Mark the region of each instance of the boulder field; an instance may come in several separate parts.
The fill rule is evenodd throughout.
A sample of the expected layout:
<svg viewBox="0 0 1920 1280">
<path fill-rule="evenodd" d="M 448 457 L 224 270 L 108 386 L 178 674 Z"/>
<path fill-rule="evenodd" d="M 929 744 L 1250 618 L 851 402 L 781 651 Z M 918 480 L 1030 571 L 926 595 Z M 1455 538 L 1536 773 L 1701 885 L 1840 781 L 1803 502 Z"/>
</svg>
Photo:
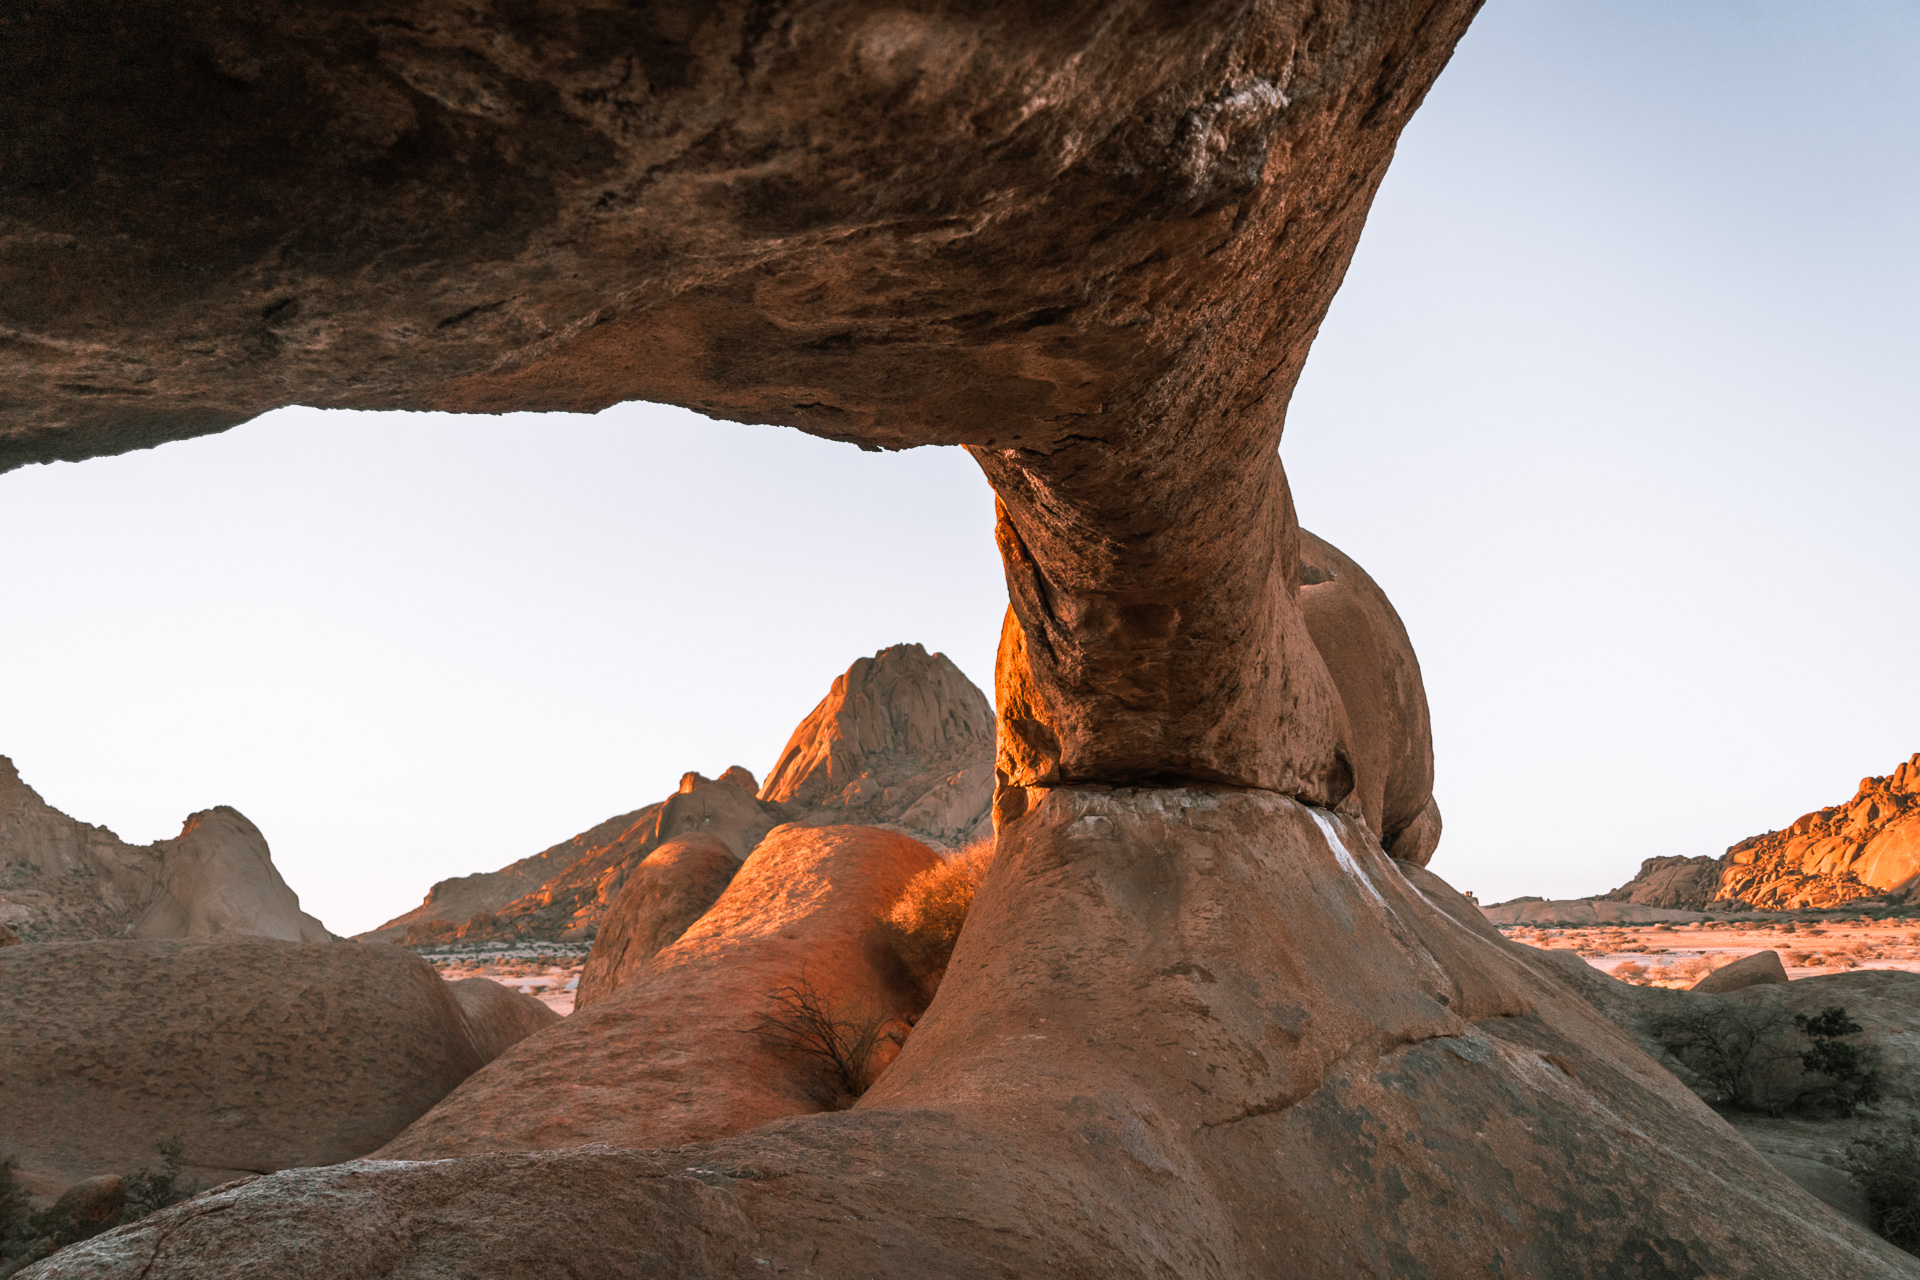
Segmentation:
<svg viewBox="0 0 1920 1280">
<path fill-rule="evenodd" d="M 186 1179 L 201 1185 L 297 1166 L 332 1164 L 366 1154 L 389 1140 L 507 1046 L 557 1017 L 537 1001 L 484 980 L 479 987 L 444 983 L 426 963 L 399 948 L 237 938 L 39 943 L 0 950 L 0 1154 L 17 1159 L 30 1186 L 52 1190 L 92 1176 L 123 1175 L 158 1164 L 155 1143 L 180 1138 Z"/>
<path fill-rule="evenodd" d="M 1058 788 L 1007 828 L 944 982 L 898 1059 L 852 1110 L 790 1117 L 714 1140 L 653 1151 L 594 1146 L 370 1161 L 285 1172 L 193 1201 L 57 1255 L 34 1277 L 300 1275 L 305 1260 L 324 1255 L 330 1277 L 638 1274 L 1379 1276 L 1770 1276 L 1784 1257 L 1807 1279 L 1913 1276 L 1920 1266 L 1801 1191 L 1564 981 L 1550 957 L 1504 941 L 1434 875 L 1387 858 L 1360 821 L 1257 790 Z M 557 1058 L 515 1098 L 523 1115 L 565 1081 Z M 685 1090 L 723 1088 L 701 1064 L 668 1062 Z M 496 1062 L 552 1046 L 565 1022 Z M 640 1086 L 666 1100 L 675 1080 Z M 618 993 L 581 1020 L 620 1007 Z"/>
<path fill-rule="evenodd" d="M 1401 133 L 1477 10 L 1477 0 L 1204 0 L 916 7 L 870 1 L 661 3 L 159 5 L 83 0 L 29 8 L 11 27 L 0 310 L 8 407 L 0 466 L 100 455 L 221 429 L 281 404 L 477 411 L 591 409 L 642 398 L 877 448 L 962 445 L 991 484 L 1010 604 L 996 666 L 992 865 L 939 990 L 894 1063 L 851 1110 L 793 1116 L 673 1149 L 512 1151 L 279 1172 L 162 1212 L 37 1264 L 44 1277 L 703 1275 L 1484 1277 L 1913 1276 L 1914 1262 L 1796 1189 L 1541 960 L 1501 941 L 1467 901 L 1419 865 L 1439 824 L 1395 630 L 1361 580 L 1305 542 L 1279 452 L 1288 401 Z M 580 1019 L 611 1026 L 699 935 L 704 919 Z M 463 1131 L 517 1133 L 504 1088 Z M 566 1022 L 524 1040 L 495 1066 L 554 1042 Z M 568 1057 L 538 1055 L 542 1080 L 565 1081 Z"/>
<path fill-rule="evenodd" d="M 265 838 L 249 820 L 226 805 L 189 815 L 179 836 L 147 846 L 130 846 L 103 827 L 78 822 L 50 806 L 21 779 L 11 760 L 0 756 L 0 923 L 28 943 L 120 937 L 167 939 L 249 935 L 299 942 L 326 942 L 332 936 L 318 920 L 300 910 L 297 897 L 273 865 Z"/>
</svg>

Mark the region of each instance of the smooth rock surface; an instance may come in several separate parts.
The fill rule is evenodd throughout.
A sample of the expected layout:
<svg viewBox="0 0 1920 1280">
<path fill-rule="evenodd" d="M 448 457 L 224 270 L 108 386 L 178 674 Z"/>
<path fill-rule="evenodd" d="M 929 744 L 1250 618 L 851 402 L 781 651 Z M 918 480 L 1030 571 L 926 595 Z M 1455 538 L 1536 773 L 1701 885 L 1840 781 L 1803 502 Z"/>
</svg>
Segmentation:
<svg viewBox="0 0 1920 1280">
<path fill-rule="evenodd" d="M 175 941 L 135 940 L 39 943 L 0 952 L 0 1142 L 29 1171 L 62 1182 L 156 1166 L 155 1143 L 178 1136 L 184 1143 L 183 1164 L 193 1179 L 207 1185 L 241 1173 L 335 1163 L 371 1152 L 438 1101 L 484 1062 L 449 988 L 422 960 L 394 947 L 220 939 Z"/>
<path fill-rule="evenodd" d="M 562 1016 L 537 998 L 482 977 L 473 977 L 447 983 L 481 1061 L 489 1062 L 523 1039 L 560 1021 Z"/>
<path fill-rule="evenodd" d="M 942 989 L 892 1068 L 852 1111 L 781 1120 L 721 1141 L 656 1153 L 593 1148 L 402 1163 L 375 1161 L 274 1175 L 68 1250 L 35 1277 L 290 1275 L 324 1243 L 330 1277 L 652 1273 L 691 1277 L 787 1271 L 828 1275 L 1289 1275 L 1311 1280 L 1405 1277 L 1769 1276 L 1785 1258 L 1804 1280 L 1913 1277 L 1917 1263 L 1832 1212 L 1779 1173 L 1528 950 L 1505 942 L 1435 876 L 1390 860 L 1358 822 L 1257 791 L 1059 789 L 1009 825 Z"/>
<path fill-rule="evenodd" d="M 779 990 L 805 982 L 850 1011 L 862 1007 L 902 1020 L 919 1012 L 916 992 L 884 970 L 870 939 L 875 918 L 914 875 L 936 863 L 929 848 L 895 832 L 851 826 L 813 828 L 789 825 L 776 829 L 745 862 L 715 904 L 635 977 L 552 1028 L 508 1051 L 377 1153 L 386 1159 L 429 1159 L 489 1152 L 546 1150 L 599 1142 L 629 1148 L 674 1146 L 738 1133 L 777 1118 L 822 1110 L 810 1064 L 777 1049 L 758 1034 Z"/>
<path fill-rule="evenodd" d="M 600 929 L 580 977 L 573 1008 L 577 1013 L 646 971 L 656 954 L 679 939 L 718 899 L 741 866 L 725 843 L 710 834 L 700 833 L 672 839 L 649 854 L 631 874 Z"/>
<path fill-rule="evenodd" d="M 1771 950 L 1761 950 L 1705 975 L 1688 990 L 1708 994 L 1726 993 L 1758 985 L 1787 983 L 1788 978 L 1778 952 Z"/>
</svg>

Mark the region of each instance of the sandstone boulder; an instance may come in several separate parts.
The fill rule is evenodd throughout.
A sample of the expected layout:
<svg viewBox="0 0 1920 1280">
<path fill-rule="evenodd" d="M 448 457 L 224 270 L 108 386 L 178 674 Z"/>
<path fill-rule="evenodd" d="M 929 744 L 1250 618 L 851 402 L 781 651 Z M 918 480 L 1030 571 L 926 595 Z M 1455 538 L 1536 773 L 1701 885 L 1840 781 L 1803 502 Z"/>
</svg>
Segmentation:
<svg viewBox="0 0 1920 1280">
<path fill-rule="evenodd" d="M 580 977 L 574 1007 L 576 1014 L 645 971 L 657 953 L 679 939 L 718 899 L 741 866 L 730 847 L 713 834 L 699 833 L 671 839 L 648 855 L 631 874 L 600 929 Z"/>
<path fill-rule="evenodd" d="M 483 977 L 473 977 L 451 982 L 448 986 L 481 1061 L 487 1063 L 521 1040 L 561 1020 L 561 1015 L 539 999 Z"/>
<path fill-rule="evenodd" d="M 1355 794 L 1364 820 L 1391 852 L 1403 833 L 1427 815 L 1432 802 L 1433 758 L 1430 722 L 1422 675 L 1407 632 L 1384 592 L 1360 566 L 1328 543 L 1303 529 L 1300 533 L 1299 598 L 1306 627 L 1336 686 L 1348 728 L 1348 744 L 1355 773 Z M 1408 842 L 1410 855 L 1430 836 L 1425 826 Z M 1424 865 L 1434 850 L 1429 844 L 1420 855 L 1403 858 Z M 1429 818 L 1434 846 L 1439 836 L 1438 809 Z"/>
<path fill-rule="evenodd" d="M 242 1173 L 335 1163 L 370 1152 L 404 1128 L 484 1063 L 453 993 L 428 965 L 399 948 L 254 939 L 124 940 L 34 944 L 0 951 L 0 1133 L 0 1144 L 25 1170 L 60 1184 L 151 1167 L 157 1142 L 179 1137 L 188 1178 L 208 1185 Z"/>
<path fill-rule="evenodd" d="M 273 866 L 265 837 L 242 815 L 225 805 L 190 815 L 178 837 L 148 846 L 129 846 L 104 828 L 81 823 L 52 808 L 21 780 L 10 760 L 0 756 L 0 927 L 10 926 L 29 943 L 133 936 L 158 939 L 246 935 L 319 943 L 332 937 L 319 921 L 299 909 L 298 899 Z"/>
<path fill-rule="evenodd" d="M 764 1035 L 769 1015 L 783 1015 L 778 993 L 808 988 L 848 1016 L 904 1021 L 918 1012 L 916 993 L 887 971 L 871 940 L 875 919 L 912 877 L 937 861 L 925 845 L 894 832 L 850 826 L 812 828 L 789 825 L 776 829 L 745 862 L 714 906 L 634 977 L 554 1028 L 511 1049 L 382 1149 L 382 1158 L 414 1160 L 606 1143 L 627 1148 L 666 1147 L 738 1133 L 777 1118 L 824 1109 L 816 1061 L 795 1057 Z"/>
<path fill-rule="evenodd" d="M 1778 952 L 1771 950 L 1761 950 L 1708 973 L 1692 985 L 1690 991 L 1707 994 L 1726 993 L 1753 986 L 1787 982 L 1788 978 Z"/>
<path fill-rule="evenodd" d="M 1057 788 L 1000 834 L 1000 848 L 940 992 L 892 1068 L 852 1111 L 789 1118 L 672 1152 L 585 1148 L 354 1165 L 276 1174 L 79 1246 L 46 1265 L 44 1276 L 224 1277 L 286 1273 L 324 1246 L 331 1276 L 653 1272 L 698 1278 L 768 1272 L 974 1276 L 1107 1274 L 1480 1277 L 1494 1272 L 1559 1280 L 1640 1275 L 1775 1275 L 1782 1258 L 1805 1280 L 1911 1277 L 1912 1260 L 1829 1211 L 1779 1173 L 1559 978 L 1552 958 L 1506 942 L 1436 876 L 1388 859 L 1362 824 L 1267 793 L 1238 790 Z M 537 1072 L 523 1055 L 573 1029 L 570 1022 L 502 1057 L 495 1072 L 522 1058 L 520 1104 L 568 1084 L 557 1059 Z M 622 1074 L 651 1101 L 644 1055 Z M 628 987 L 581 1018 L 628 1009 Z M 1336 928 L 1300 930 L 1300 918 L 1336 919 Z"/>
</svg>

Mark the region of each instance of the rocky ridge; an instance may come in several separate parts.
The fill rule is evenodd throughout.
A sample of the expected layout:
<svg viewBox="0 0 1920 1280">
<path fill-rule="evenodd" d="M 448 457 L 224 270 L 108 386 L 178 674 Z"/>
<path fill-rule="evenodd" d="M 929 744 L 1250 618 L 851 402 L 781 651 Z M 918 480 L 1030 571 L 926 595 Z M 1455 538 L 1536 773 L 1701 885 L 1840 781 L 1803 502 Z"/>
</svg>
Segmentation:
<svg viewBox="0 0 1920 1280">
<path fill-rule="evenodd" d="M 28 943 L 129 937 L 163 939 L 248 935 L 298 942 L 326 942 L 332 936 L 318 920 L 299 909 L 298 898 L 273 866 L 266 840 L 255 826 L 237 811 L 224 805 L 189 815 L 179 836 L 147 846 L 128 845 L 106 828 L 77 821 L 49 805 L 21 779 L 12 761 L 0 755 L 0 923 Z"/>
<path fill-rule="evenodd" d="M 499 939 L 583 940 L 594 936 L 629 878 L 653 851 L 682 836 L 704 833 L 724 841 L 738 866 L 777 825 L 868 825 L 900 830 L 938 849 L 952 849 L 991 832 L 995 715 L 985 696 L 945 655 L 904 643 L 855 661 L 793 732 L 763 787 L 737 764 L 714 780 L 689 771 L 674 796 L 614 817 L 563 843 L 492 872 L 435 883 L 422 905 L 358 938 L 418 945 Z"/>
<path fill-rule="evenodd" d="M 1633 879 L 1604 896 L 1604 900 L 1680 910 L 1785 910 L 1834 908 L 1874 900 L 1908 898 L 1920 882 L 1920 753 L 1887 775 L 1863 778 L 1852 800 L 1805 814 L 1786 828 L 1750 837 L 1730 847 L 1722 857 L 1665 857 L 1648 859 Z"/>
</svg>

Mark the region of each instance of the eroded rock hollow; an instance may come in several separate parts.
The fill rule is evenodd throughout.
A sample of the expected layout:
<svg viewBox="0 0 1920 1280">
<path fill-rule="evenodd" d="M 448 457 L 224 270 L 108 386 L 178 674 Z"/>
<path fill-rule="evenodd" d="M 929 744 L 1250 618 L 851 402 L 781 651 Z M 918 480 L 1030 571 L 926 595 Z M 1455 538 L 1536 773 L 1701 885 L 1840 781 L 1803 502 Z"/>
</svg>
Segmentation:
<svg viewBox="0 0 1920 1280">
<path fill-rule="evenodd" d="M 1311 596 L 1344 570 L 1301 537 L 1278 452 L 1286 404 L 1401 131 L 1478 7 L 1474 0 L 1071 0 L 1057 4 L 371 2 L 234 8 L 83 0 L 15 10 L 4 87 L 4 465 L 106 453 L 218 429 L 280 404 L 473 410 L 592 409 L 639 397 L 878 448 L 965 445 L 995 489 L 1011 605 L 999 662 L 998 855 L 938 995 L 892 1068 L 852 1111 L 791 1118 L 669 1152 L 508 1152 L 286 1172 L 181 1207 L 58 1256 L 39 1275 L 293 1275 L 323 1244 L 330 1275 L 663 1275 L 1762 1276 L 1783 1256 L 1805 1277 L 1911 1275 L 1901 1256 L 1796 1191 L 1553 975 L 1507 949 L 1423 863 L 1438 833 L 1422 705 L 1416 725 L 1390 607 L 1349 574 L 1340 597 Z M 545 1032 L 505 1056 L 555 1066 Z"/>
</svg>

